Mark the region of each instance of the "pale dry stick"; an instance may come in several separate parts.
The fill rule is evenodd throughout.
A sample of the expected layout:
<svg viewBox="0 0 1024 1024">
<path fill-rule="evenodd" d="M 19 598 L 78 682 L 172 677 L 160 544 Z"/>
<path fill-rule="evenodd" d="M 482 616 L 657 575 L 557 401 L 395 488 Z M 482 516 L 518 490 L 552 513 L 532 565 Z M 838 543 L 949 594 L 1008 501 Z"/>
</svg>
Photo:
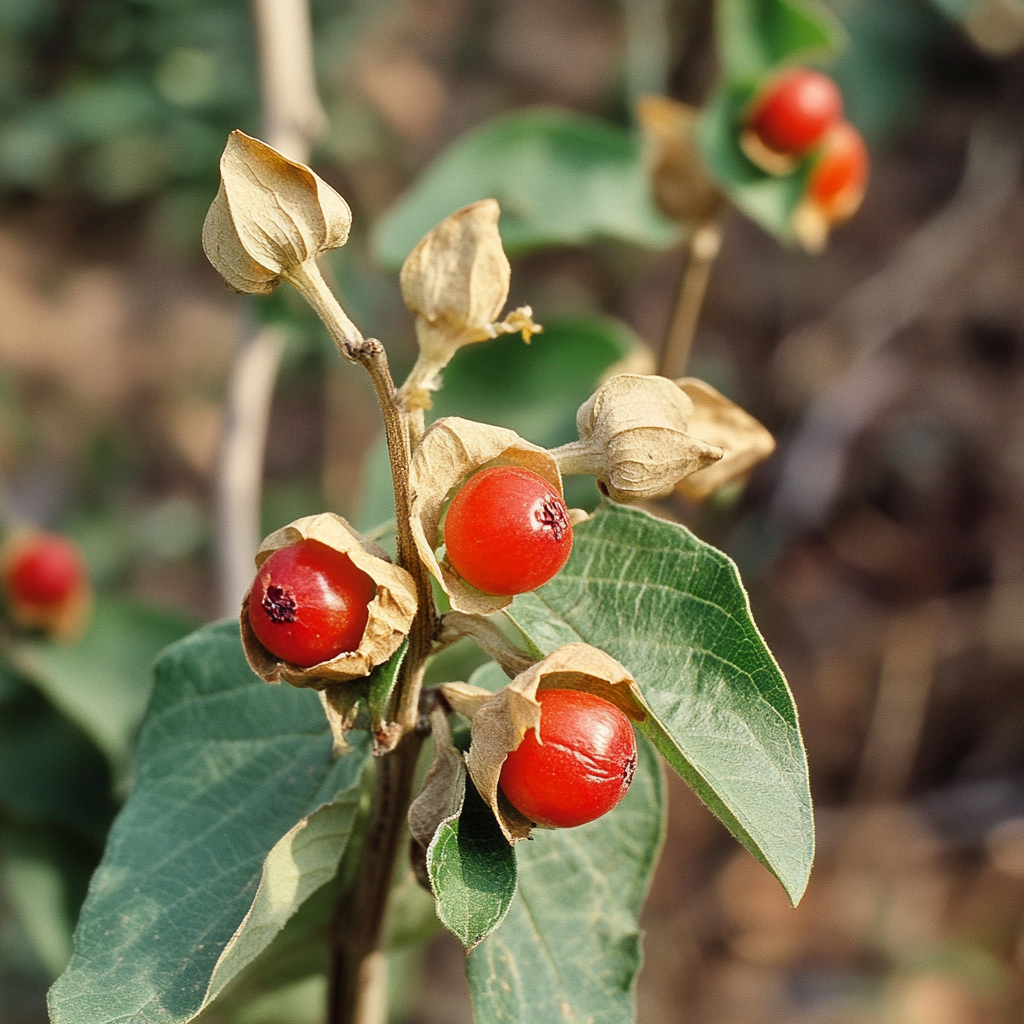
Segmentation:
<svg viewBox="0 0 1024 1024">
<path fill-rule="evenodd" d="M 687 365 L 712 267 L 721 247 L 721 224 L 716 220 L 696 226 L 688 242 L 686 264 L 682 274 L 662 354 L 659 375 L 670 378 L 682 377 Z"/>
<path fill-rule="evenodd" d="M 225 615 L 235 616 L 253 575 L 253 559 L 260 540 L 259 522 L 263 463 L 271 403 L 286 336 L 278 328 L 266 327 L 259 330 L 246 330 L 235 353 L 225 403 L 223 427 L 215 484 L 217 555 L 220 611 Z M 308 0 L 253 0 L 253 14 L 259 55 L 265 137 L 271 146 L 290 158 L 306 163 L 312 142 L 322 133 L 328 123 L 316 92 Z"/>
<path fill-rule="evenodd" d="M 945 610 L 942 601 L 934 601 L 892 618 L 887 635 L 872 716 L 854 787 L 854 801 L 887 801 L 900 799 L 905 793 L 910 780 L 934 681 Z"/>
</svg>

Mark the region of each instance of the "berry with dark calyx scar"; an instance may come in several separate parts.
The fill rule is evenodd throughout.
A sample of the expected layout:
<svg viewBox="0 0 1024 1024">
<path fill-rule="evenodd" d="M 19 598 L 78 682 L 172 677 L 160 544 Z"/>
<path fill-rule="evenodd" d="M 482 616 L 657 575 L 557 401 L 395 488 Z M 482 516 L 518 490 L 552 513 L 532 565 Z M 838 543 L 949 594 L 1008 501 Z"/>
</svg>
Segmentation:
<svg viewBox="0 0 1024 1024">
<path fill-rule="evenodd" d="M 253 631 L 260 642 L 275 657 L 305 669 L 359 648 L 368 620 L 370 603 L 376 595 L 376 585 L 370 576 L 355 566 L 348 555 L 318 541 L 307 539 L 272 552 L 260 567 L 248 598 L 248 615 Z"/>
<path fill-rule="evenodd" d="M 813 148 L 842 117 L 843 105 L 841 92 L 833 80 L 820 72 L 802 68 L 792 68 L 772 79 L 754 99 L 745 127 L 772 153 L 799 156 Z"/>
<path fill-rule="evenodd" d="M 464 581 L 486 594 L 508 596 L 532 591 L 547 582 L 565 565 L 572 548 L 572 528 L 565 503 L 553 485 L 533 471 L 517 466 L 498 466 L 485 469 L 472 476 L 450 503 L 445 521 L 444 536 L 448 560 Z"/>
<path fill-rule="evenodd" d="M 507 755 L 500 774 L 500 788 L 511 804 L 529 820 L 539 825 L 558 828 L 574 827 L 596 819 L 611 810 L 624 795 L 632 779 L 637 761 L 636 739 L 628 717 L 618 708 L 601 697 L 579 690 L 548 689 L 538 691 L 537 698 L 541 705 L 540 743 L 533 729 L 529 730 L 518 747 Z"/>
<path fill-rule="evenodd" d="M 856 128 L 844 121 L 833 127 L 823 142 L 819 153 L 815 159 L 808 178 L 806 192 L 807 199 L 816 207 L 831 225 L 847 220 L 859 207 L 865 192 L 869 169 L 869 157 L 865 143 Z"/>
</svg>

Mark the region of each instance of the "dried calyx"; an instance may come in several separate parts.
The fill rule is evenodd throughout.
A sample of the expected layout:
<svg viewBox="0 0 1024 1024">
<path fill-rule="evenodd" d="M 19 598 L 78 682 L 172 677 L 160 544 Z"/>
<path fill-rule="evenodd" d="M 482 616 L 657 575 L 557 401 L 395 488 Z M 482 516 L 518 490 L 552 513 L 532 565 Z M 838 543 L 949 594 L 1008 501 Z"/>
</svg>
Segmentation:
<svg viewBox="0 0 1024 1024">
<path fill-rule="evenodd" d="M 454 417 L 445 417 L 432 424 L 413 455 L 410 468 L 410 489 L 412 496 L 411 530 L 420 557 L 448 595 L 452 608 L 460 612 L 487 615 L 511 603 L 512 597 L 488 595 L 472 588 L 461 579 L 445 558 L 439 561 L 435 551 L 441 544 L 440 523 L 450 492 L 475 471 L 486 466 L 511 465 L 531 470 L 547 481 L 562 495 L 562 482 L 556 461 L 548 451 L 524 440 L 511 430 Z M 575 524 L 586 516 L 578 510 L 569 510 L 569 519 Z"/>
<path fill-rule="evenodd" d="M 372 578 L 377 590 L 368 607 L 368 621 L 358 648 L 305 669 L 276 657 L 256 637 L 249 620 L 249 593 L 244 597 L 240 621 L 243 646 L 250 666 L 265 681 L 275 683 L 284 680 L 296 686 L 322 690 L 333 684 L 365 677 L 378 665 L 388 660 L 398 649 L 408 632 L 417 608 L 414 582 L 407 571 L 391 563 L 384 551 L 358 534 L 342 517 L 328 512 L 300 519 L 268 536 L 263 542 L 256 557 L 258 567 L 274 552 L 304 540 L 314 540 L 347 555 L 353 564 Z"/>
<path fill-rule="evenodd" d="M 471 720 L 472 738 L 467 760 L 468 771 L 479 793 L 495 814 L 504 835 L 511 843 L 528 838 L 533 824 L 510 805 L 499 789 L 501 770 L 508 754 L 517 748 L 529 729 L 540 730 L 541 705 L 536 696 L 541 689 L 580 690 L 600 697 L 617 707 L 632 721 L 643 722 L 648 713 L 636 682 L 625 668 L 609 655 L 587 644 L 578 643 L 563 646 L 519 675 L 504 688 L 495 693 L 464 683 L 447 683 L 440 689 L 452 709 Z"/>
<path fill-rule="evenodd" d="M 404 302 L 416 317 L 416 330 L 421 354 L 401 393 L 407 408 L 430 408 L 430 392 L 438 387 L 438 374 L 461 346 L 494 338 L 500 334 L 522 332 L 525 341 L 542 329 L 533 323 L 531 307 L 521 307 L 498 320 L 508 296 L 511 270 L 498 233 L 499 205 L 494 199 L 485 199 L 455 212 L 432 229 L 415 247 L 403 265 L 399 278 Z"/>
<path fill-rule="evenodd" d="M 563 475 L 592 474 L 612 499 L 627 504 L 664 497 L 676 488 L 695 500 L 703 498 L 719 487 L 743 475 L 775 448 L 770 434 L 756 420 L 707 384 L 689 377 L 674 381 L 658 376 L 623 374 L 610 378 L 577 411 L 578 440 L 551 451 Z"/>
<path fill-rule="evenodd" d="M 288 159 L 269 146 L 236 130 L 231 133 L 220 161 L 221 183 L 203 228 L 203 245 L 207 256 L 231 288 L 241 293 L 268 294 L 293 270 L 324 252 L 345 245 L 351 225 L 351 211 L 343 198 L 307 166 Z"/>
</svg>

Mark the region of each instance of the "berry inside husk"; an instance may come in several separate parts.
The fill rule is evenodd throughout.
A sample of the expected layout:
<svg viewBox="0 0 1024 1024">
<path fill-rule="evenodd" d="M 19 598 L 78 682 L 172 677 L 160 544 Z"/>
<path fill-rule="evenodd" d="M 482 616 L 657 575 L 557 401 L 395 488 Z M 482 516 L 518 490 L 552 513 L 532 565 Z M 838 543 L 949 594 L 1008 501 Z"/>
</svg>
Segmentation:
<svg viewBox="0 0 1024 1024">
<path fill-rule="evenodd" d="M 355 566 L 348 555 L 316 540 L 305 540 L 274 551 L 261 565 L 251 590 L 248 602 L 249 621 L 260 643 L 275 657 L 300 667 L 311 667 L 359 648 L 369 617 L 369 605 L 376 593 L 376 585 L 370 576 Z"/>
<path fill-rule="evenodd" d="M 843 121 L 829 132 L 813 165 L 807 182 L 807 196 L 833 224 L 847 219 L 855 212 L 863 198 L 869 171 L 869 155 L 862 137 L 855 127 Z"/>
<path fill-rule="evenodd" d="M 538 474 L 519 466 L 499 466 L 482 470 L 470 478 L 450 503 L 445 521 L 444 536 L 448 560 L 462 579 L 485 594 L 509 596 L 534 590 L 548 581 L 565 565 L 572 548 L 572 529 L 565 503 L 554 486 Z"/>
<path fill-rule="evenodd" d="M 16 552 L 7 572 L 6 587 L 12 599 L 26 605 L 42 607 L 56 606 L 67 600 L 85 584 L 86 573 L 80 550 L 71 540 L 57 534 L 43 534 L 28 541 Z"/>
<path fill-rule="evenodd" d="M 792 69 L 771 81 L 755 100 L 746 125 L 770 151 L 780 154 L 800 155 L 808 151 L 820 142 L 828 130 L 840 120 L 843 110 L 842 94 L 834 81 L 825 74 L 807 69 Z"/>
<path fill-rule="evenodd" d="M 592 821 L 610 811 L 623 797 L 633 777 L 637 761 L 637 747 L 633 729 L 623 711 L 597 695 L 575 690 L 549 689 L 536 693 L 541 706 L 540 743 L 531 728 L 517 748 L 506 756 L 498 784 L 510 803 L 531 821 L 539 825 L 558 828 L 574 827 Z"/>
</svg>

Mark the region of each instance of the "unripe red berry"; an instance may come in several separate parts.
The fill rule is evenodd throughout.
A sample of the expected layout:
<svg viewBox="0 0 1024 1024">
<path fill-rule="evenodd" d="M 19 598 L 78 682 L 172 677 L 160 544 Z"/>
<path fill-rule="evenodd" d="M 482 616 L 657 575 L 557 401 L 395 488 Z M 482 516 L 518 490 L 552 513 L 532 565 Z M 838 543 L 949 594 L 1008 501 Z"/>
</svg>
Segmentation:
<svg viewBox="0 0 1024 1024">
<path fill-rule="evenodd" d="M 86 571 L 81 554 L 76 544 L 67 538 L 57 534 L 39 534 L 26 541 L 16 549 L 6 572 L 5 585 L 10 599 L 15 603 L 42 608 L 59 606 L 82 589 L 86 582 Z"/>
<path fill-rule="evenodd" d="M 565 503 L 554 486 L 537 474 L 519 466 L 499 466 L 482 470 L 470 478 L 450 503 L 445 522 L 444 536 L 448 559 L 462 579 L 479 590 L 490 595 L 509 596 L 534 590 L 548 581 L 565 565 L 572 548 L 572 529 Z"/>
<path fill-rule="evenodd" d="M 837 223 L 850 217 L 860 205 L 865 191 L 869 169 L 869 157 L 865 143 L 856 128 L 844 121 L 831 128 L 810 171 L 807 184 L 807 197 L 830 223 Z"/>
<path fill-rule="evenodd" d="M 595 695 L 577 690 L 547 689 L 536 693 L 541 706 L 540 732 L 542 743 L 538 743 L 534 729 L 527 732 L 519 746 L 507 755 L 498 784 L 510 803 L 529 820 L 543 826 L 566 828 L 588 823 L 611 810 L 623 797 L 633 777 L 637 761 L 636 739 L 628 718 L 613 704 Z"/>
<path fill-rule="evenodd" d="M 812 70 L 796 68 L 785 72 L 770 81 L 755 99 L 746 126 L 768 150 L 778 154 L 801 155 L 819 143 L 829 129 L 841 119 L 843 110 L 842 94 L 834 81 L 826 75 Z"/>
<path fill-rule="evenodd" d="M 252 587 L 248 603 L 249 622 L 260 643 L 276 657 L 301 667 L 311 667 L 358 648 L 368 621 L 368 607 L 377 592 L 372 578 L 353 564 L 349 556 L 316 540 L 304 540 L 275 551 L 262 563 Z"/>
</svg>

